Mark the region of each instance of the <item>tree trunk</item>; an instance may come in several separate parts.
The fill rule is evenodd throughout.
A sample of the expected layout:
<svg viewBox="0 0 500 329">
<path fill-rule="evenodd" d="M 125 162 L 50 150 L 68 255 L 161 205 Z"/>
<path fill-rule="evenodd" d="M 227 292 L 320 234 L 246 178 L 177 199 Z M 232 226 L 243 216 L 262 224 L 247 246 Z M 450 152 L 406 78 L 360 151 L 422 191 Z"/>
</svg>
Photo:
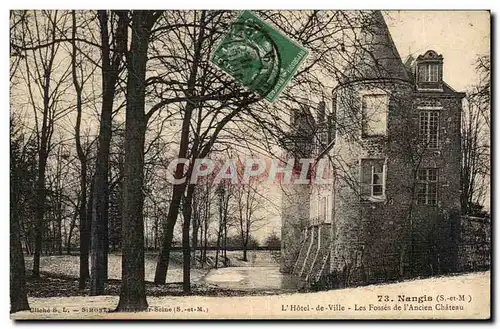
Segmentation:
<svg viewBox="0 0 500 329">
<path fill-rule="evenodd" d="M 86 218 L 85 222 L 86 226 L 83 230 L 83 236 L 80 236 L 80 272 L 79 285 L 80 289 L 84 289 L 85 287 L 86 280 L 90 278 L 89 265 L 89 260 L 91 240 L 92 213 L 92 209 L 94 188 L 94 180 L 92 176 L 90 179 L 90 185 L 89 194 L 87 199 L 86 212 Z"/>
<path fill-rule="evenodd" d="M 91 284 L 90 295 L 102 295 L 104 292 L 104 287 L 107 277 L 108 227 L 108 183 L 109 157 L 112 128 L 112 118 L 113 104 L 119 71 L 119 65 L 121 62 L 122 53 L 126 47 L 127 39 L 127 21 L 124 16 L 120 16 L 116 33 L 116 47 L 114 55 L 111 60 L 110 50 L 107 12 L 101 9 L 98 14 L 101 30 L 102 56 L 102 84 L 103 90 L 99 137 L 99 144 L 96 163 L 96 170 L 94 180 L 94 195 L 92 207 L 92 223 L 91 232 L 92 236 L 91 243 Z"/>
<path fill-rule="evenodd" d="M 245 235 L 244 233 L 243 245 L 244 261 L 248 261 L 247 257 L 248 245 L 250 238 L 250 224 L 247 220 Z"/>
<path fill-rule="evenodd" d="M 248 261 L 247 254 L 247 244 L 243 244 L 243 261 L 246 261 L 244 262 Z"/>
<path fill-rule="evenodd" d="M 39 152 L 39 165 L 37 181 L 36 192 L 36 200 L 35 235 L 35 247 L 33 265 L 33 269 L 32 274 L 34 278 L 40 278 L 40 259 L 41 255 L 44 225 L 45 201 L 45 177 L 46 157 L 45 152 Z"/>
<path fill-rule="evenodd" d="M 203 260 L 203 235 L 204 237 L 203 226 L 201 225 L 201 221 L 200 220 L 199 227 L 199 231 L 198 229 L 199 234 L 199 238 L 197 243 L 199 246 L 200 253 L 199 254 L 201 266 L 203 268 L 204 265 Z M 196 247 L 195 249 L 195 256 L 196 254 Z"/>
<path fill-rule="evenodd" d="M 10 193 L 10 208 L 11 212 L 10 217 L 10 302 L 11 304 L 10 313 L 14 313 L 20 311 L 30 309 L 28 302 L 25 276 L 26 276 L 24 259 L 20 236 L 19 212 L 18 211 L 19 200 L 15 185 L 11 180 Z M 11 172 L 17 170 L 12 155 L 11 158 Z"/>
<path fill-rule="evenodd" d="M 192 266 L 196 266 L 196 254 L 198 243 L 199 220 L 200 216 L 199 215 L 198 206 L 196 200 L 196 198 L 193 198 L 192 205 L 193 216 L 192 224 L 193 222 L 192 243 L 192 253 L 193 253 L 191 261 Z"/>
<path fill-rule="evenodd" d="M 143 11 L 134 11 L 132 17 L 132 38 L 127 60 L 128 71 L 125 140 L 124 208 L 122 223 L 122 281 L 119 304 L 116 311 L 139 311 L 147 309 L 147 305 L 144 276 L 145 272 L 144 261 L 144 226 L 143 217 L 144 195 L 143 189 L 144 173 L 144 147 L 147 119 L 145 113 L 145 84 L 147 53 L 151 29 L 159 12 Z"/>
<path fill-rule="evenodd" d="M 161 251 L 158 258 L 154 282 L 158 284 L 165 284 L 168 268 L 170 249 L 173 238 L 173 233 L 179 212 L 180 201 L 186 189 L 186 184 L 178 184 L 173 187 L 172 201 L 169 206 L 164 234 L 164 238 Z M 189 138 L 191 119 L 195 106 L 193 102 L 187 102 L 185 107 L 178 156 L 178 158 L 186 158 L 189 144 Z M 203 42 L 204 28 L 200 28 L 199 35 L 195 44 L 195 48 L 193 56 L 193 62 L 187 84 L 186 93 L 186 97 L 191 97 L 194 91 L 200 58 L 202 42 Z M 174 175 L 176 179 L 182 178 L 184 174 L 184 165 L 177 165 Z M 205 12 L 202 12 L 200 25 L 203 25 Z M 194 165 L 191 162 L 190 168 Z M 190 169 L 187 176 L 189 178 Z"/>
<path fill-rule="evenodd" d="M 222 223 L 222 219 L 221 217 L 219 224 L 219 226 L 217 234 L 216 254 L 215 263 L 215 267 L 217 270 L 218 266 L 218 263 L 220 248 L 222 233 L 223 228 Z"/>
<path fill-rule="evenodd" d="M 225 268 L 228 264 L 227 263 L 227 213 L 225 214 L 224 223 L 224 234 L 223 239 L 224 237 L 223 243 L 224 247 L 223 252 L 223 261 Z"/>
<path fill-rule="evenodd" d="M 33 277 L 38 278 L 40 277 L 40 260 L 43 244 L 45 205 L 46 192 L 45 189 L 45 175 L 47 160 L 50 148 L 51 125 L 52 122 L 49 117 L 50 107 L 50 91 L 51 73 L 53 60 L 53 56 L 49 61 L 49 65 L 44 69 L 43 98 L 43 113 L 41 134 L 40 139 L 40 143 L 38 147 L 38 169 L 36 187 L 36 199 L 35 226 L 35 248 L 33 266 Z"/>
<path fill-rule="evenodd" d="M 184 199 L 183 208 L 183 215 L 184 219 L 182 233 L 183 264 L 183 293 L 190 293 L 191 289 L 190 282 L 191 258 L 190 237 L 190 226 L 192 210 L 192 201 L 194 190 L 195 185 L 190 184 L 187 189 L 186 195 Z"/>
<path fill-rule="evenodd" d="M 215 269 L 219 268 L 218 267 L 218 264 L 220 248 L 221 234 L 220 227 L 219 225 L 219 230 L 217 236 L 216 250 L 215 265 Z"/>
<path fill-rule="evenodd" d="M 10 313 L 14 313 L 20 311 L 30 309 L 28 302 L 25 275 L 25 266 L 23 253 L 20 240 L 20 235 L 19 222 L 16 214 L 11 214 L 10 225 L 10 300 L 11 306 Z"/>
<path fill-rule="evenodd" d="M 210 211 L 210 204 L 207 196 L 207 207 L 208 211 L 206 212 L 204 224 L 204 239 L 203 237 L 204 242 L 203 249 L 202 264 L 206 263 L 207 262 L 207 258 L 208 238 L 208 223 Z"/>
<path fill-rule="evenodd" d="M 62 194 L 62 190 L 59 190 L 58 201 L 58 205 L 57 224 L 56 241 L 57 251 L 58 255 L 62 255 L 63 251 L 62 250 L 62 222 L 62 200 L 61 196 Z"/>
<path fill-rule="evenodd" d="M 159 225 L 159 219 L 157 215 L 155 218 L 154 235 L 154 250 L 156 251 L 158 247 L 158 243 Z"/>
<path fill-rule="evenodd" d="M 169 206 L 169 210 L 167 216 L 166 223 L 164 231 L 164 236 L 163 241 L 157 263 L 154 282 L 157 284 L 165 284 L 169 261 L 170 249 L 172 243 L 173 237 L 173 233 L 179 211 L 180 202 L 185 188 L 185 184 L 181 184 L 177 185 L 174 185 L 173 189 L 172 200 Z M 176 166 L 179 168 L 180 166 Z"/>
<path fill-rule="evenodd" d="M 90 232 L 89 221 L 87 209 L 87 188 L 86 175 L 87 177 L 86 168 L 86 164 L 84 161 L 80 163 L 82 166 L 80 180 L 81 197 L 80 199 L 79 214 L 80 222 L 79 226 L 80 236 L 80 243 L 79 247 L 80 255 L 80 260 L 79 264 L 80 268 L 79 287 L 80 289 L 84 289 L 86 280 L 90 277 L 89 270 L 89 256 L 90 236 Z M 91 205 L 90 201 L 88 205 Z"/>
<path fill-rule="evenodd" d="M 80 206 L 78 203 L 73 216 L 70 226 L 67 238 L 66 247 L 66 251 L 69 256 L 71 253 L 71 246 L 73 234 L 74 230 L 76 226 L 76 220 L 79 214 L 78 210 Z"/>
<path fill-rule="evenodd" d="M 107 264 L 107 254 L 105 254 L 105 245 L 108 239 L 105 235 L 107 223 L 106 213 L 107 203 L 109 152 L 111 138 L 112 120 L 112 112 L 116 81 L 116 72 L 113 72 L 110 63 L 109 37 L 107 25 L 108 21 L 106 11 L 99 11 L 98 15 L 101 29 L 102 55 L 102 89 L 103 89 L 99 136 L 98 137 L 98 149 L 96 163 L 96 169 L 94 179 L 94 195 L 92 205 L 91 250 L 91 278 L 90 295 L 102 295 L 104 292 L 104 287 L 106 279 L 104 275 Z"/>
</svg>

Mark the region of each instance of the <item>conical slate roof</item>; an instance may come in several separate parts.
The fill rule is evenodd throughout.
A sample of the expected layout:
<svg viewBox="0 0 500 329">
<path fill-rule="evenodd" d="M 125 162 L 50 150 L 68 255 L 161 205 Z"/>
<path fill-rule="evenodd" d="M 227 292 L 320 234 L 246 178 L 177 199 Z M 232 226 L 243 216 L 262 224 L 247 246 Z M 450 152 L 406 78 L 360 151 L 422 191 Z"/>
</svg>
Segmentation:
<svg viewBox="0 0 500 329">
<path fill-rule="evenodd" d="M 359 32 L 353 55 L 351 56 L 352 60 L 347 69 L 342 83 L 357 81 L 379 79 L 395 79 L 399 80 L 410 81 L 410 79 L 404 65 L 393 41 L 386 23 L 381 12 L 377 10 L 367 13 L 363 13 L 364 21 Z"/>
</svg>

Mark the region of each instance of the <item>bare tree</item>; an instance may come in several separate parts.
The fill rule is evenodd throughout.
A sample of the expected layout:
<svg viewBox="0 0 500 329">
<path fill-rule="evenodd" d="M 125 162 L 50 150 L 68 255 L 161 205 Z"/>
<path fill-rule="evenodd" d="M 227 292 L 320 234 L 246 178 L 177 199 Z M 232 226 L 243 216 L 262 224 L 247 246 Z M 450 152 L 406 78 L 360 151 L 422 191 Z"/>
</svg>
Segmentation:
<svg viewBox="0 0 500 329">
<path fill-rule="evenodd" d="M 60 50 L 60 44 L 56 42 L 61 32 L 65 29 L 68 16 L 57 11 L 35 11 L 30 15 L 30 19 L 26 19 L 23 27 L 25 32 L 22 42 L 22 47 L 16 49 L 24 52 L 25 71 L 23 76 L 28 92 L 29 102 L 33 109 L 35 120 L 35 129 L 37 133 L 38 157 L 38 168 L 35 229 L 35 247 L 33 269 L 33 277 L 40 277 L 40 258 L 42 246 L 46 193 L 45 188 L 45 176 L 48 157 L 54 146 L 52 140 L 55 123 L 67 114 L 71 107 L 65 104 L 63 97 L 68 89 L 68 80 L 70 73 L 70 66 L 57 56 Z M 37 47 L 32 45 L 37 44 L 43 40 L 48 43 L 48 47 Z"/>
<path fill-rule="evenodd" d="M 71 67 L 72 69 L 72 79 L 76 97 L 76 109 L 77 113 L 75 127 L 75 140 L 77 155 L 80 165 L 80 197 L 78 203 L 79 228 L 80 236 L 80 265 L 79 288 L 84 290 L 86 281 L 90 277 L 89 270 L 90 230 L 90 222 L 87 221 L 87 200 L 89 155 L 91 144 L 90 142 L 85 149 L 81 139 L 81 127 L 83 112 L 83 89 L 85 84 L 93 74 L 96 67 L 94 66 L 91 72 L 86 71 L 83 59 L 81 54 L 78 50 L 76 38 L 77 32 L 77 20 L 76 13 L 73 9 L 72 14 Z"/>
<path fill-rule="evenodd" d="M 27 10 L 11 10 L 9 14 L 10 14 L 10 41 L 11 45 L 10 50 L 10 82 L 14 84 L 14 77 L 15 77 L 19 67 L 22 63 L 23 53 L 19 48 L 11 46 L 14 44 L 23 44 L 23 30 L 27 16 Z"/>
<path fill-rule="evenodd" d="M 74 208 L 74 212 L 70 224 L 69 230 L 66 237 L 66 254 L 69 255 L 71 254 L 71 250 L 73 241 L 74 231 L 76 227 L 79 214 L 80 205 L 79 203 L 80 197 L 77 202 L 78 203 L 73 203 Z"/>
<path fill-rule="evenodd" d="M 91 233 L 91 291 L 91 295 L 100 295 L 104 293 L 104 285 L 107 279 L 108 228 L 108 185 L 109 153 L 111 138 L 113 108 L 117 83 L 123 56 L 127 46 L 128 16 L 127 12 L 110 13 L 114 19 L 118 15 L 118 20 L 110 19 L 107 11 L 102 10 L 97 13 L 100 25 L 102 64 L 101 74 L 102 78 L 102 99 L 96 168 L 94 180 Z M 114 28 L 111 32 L 108 27 L 111 24 Z M 111 40 L 111 34 L 113 38 L 113 44 Z"/>
<path fill-rule="evenodd" d="M 10 156 L 10 302 L 11 304 L 10 313 L 26 310 L 30 309 L 27 298 L 26 279 L 26 275 L 23 251 L 22 249 L 20 235 L 21 234 L 19 216 L 23 205 L 26 205 L 26 200 L 22 200 L 23 190 L 26 186 L 23 183 L 23 177 L 29 169 L 29 161 L 26 161 L 26 150 L 22 143 L 22 137 L 16 129 L 11 119 L 10 131 L 11 129 Z"/>
<path fill-rule="evenodd" d="M 193 204 L 193 251 L 194 257 L 193 255 L 194 264 L 196 264 L 196 250 L 199 245 L 200 251 L 199 258 L 202 268 L 207 261 L 208 235 L 209 227 L 212 216 L 211 212 L 212 212 L 211 206 L 214 202 L 216 198 L 214 193 L 213 181 L 213 177 L 205 177 L 204 181 L 199 184 L 195 187 L 196 190 L 194 195 Z M 194 234 L 199 231 L 199 237 L 195 238 Z"/>
<path fill-rule="evenodd" d="M 47 203 L 46 216 L 44 228 L 44 232 L 46 236 L 45 240 L 45 250 L 51 254 L 55 254 L 62 255 L 63 239 L 62 232 L 63 224 L 68 217 L 68 210 L 75 206 L 69 191 L 73 185 L 71 178 L 72 177 L 70 169 L 71 161 L 69 154 L 69 148 L 62 142 L 57 143 L 56 151 L 49 161 L 54 164 L 48 166 L 46 176 L 46 187 Z"/>
<path fill-rule="evenodd" d="M 467 93 L 462 112 L 461 140 L 462 146 L 461 195 L 461 201 L 462 211 L 467 214 L 472 214 L 480 208 L 489 189 L 490 169 L 490 136 L 491 132 L 490 115 L 491 104 L 490 77 L 490 59 L 488 55 L 481 55 L 476 60 L 476 68 L 479 78 L 477 84 L 473 85 Z"/>
<path fill-rule="evenodd" d="M 234 187 L 234 201 L 236 209 L 236 220 L 243 251 L 243 261 L 248 261 L 247 254 L 248 247 L 252 233 L 261 228 L 268 222 L 267 219 L 268 217 L 265 205 L 266 201 L 259 190 L 257 185 L 254 180 L 252 183 L 238 185 Z"/>
<path fill-rule="evenodd" d="M 82 58 L 77 63 L 73 61 L 77 49 L 79 50 L 78 54 L 90 63 L 95 64 L 94 60 L 87 54 L 91 49 L 81 50 L 81 43 L 94 48 L 99 45 L 93 42 L 91 38 L 92 25 L 89 23 L 93 21 L 92 14 L 81 13 L 83 30 L 87 33 L 84 38 L 77 37 L 75 24 L 67 24 L 72 16 L 68 11 L 23 11 L 22 15 L 24 23 L 21 25 L 22 37 L 11 38 L 11 46 L 17 54 L 21 54 L 26 64 L 25 69 L 21 76 L 27 86 L 29 102 L 34 109 L 35 129 L 38 136 L 37 142 L 39 151 L 39 174 L 37 191 L 40 195 L 37 202 L 37 219 L 45 211 L 44 201 L 46 197 L 41 197 L 42 176 L 48 166 L 47 162 L 51 151 L 55 145 L 52 136 L 57 125 L 60 130 L 62 139 L 66 130 L 65 123 L 58 124 L 76 106 L 64 96 L 68 93 L 74 71 L 73 68 L 80 68 L 81 82 L 77 89 L 77 117 L 78 135 L 80 129 L 83 85 L 91 74 L 84 78 L 82 68 Z M 74 56 L 68 57 L 62 56 L 61 52 L 66 45 L 70 45 L 69 54 Z M 37 255 L 34 262 L 34 274 L 39 273 L 39 256 Z M 68 239 L 68 246 L 73 230 L 74 224 L 72 221 Z M 40 220 L 35 220 L 35 227 L 40 228 Z M 40 240 L 40 233 L 35 233 L 35 240 Z M 36 105 L 40 99 L 44 106 Z M 35 241 L 35 254 L 36 252 L 36 245 L 40 243 Z M 82 241 L 86 242 L 85 234 Z M 67 37 L 68 33 L 72 37 Z M 85 265 L 81 268 L 89 267 Z"/>
<path fill-rule="evenodd" d="M 193 208 L 192 203 L 193 199 L 193 195 L 195 191 L 195 184 L 190 184 L 186 190 L 186 195 L 184 196 L 182 208 L 183 214 L 182 246 L 183 252 L 183 293 L 190 293 L 191 291 L 190 272 L 191 274 L 191 262 L 190 233 L 190 229 L 191 217 Z"/>
<path fill-rule="evenodd" d="M 231 17 L 228 13 L 220 12 L 175 12 L 165 16 L 174 20 L 165 24 L 177 26 L 169 37 L 169 44 L 165 45 L 170 55 L 157 56 L 160 62 L 166 67 L 187 68 L 187 72 L 181 69 L 178 74 L 184 79 L 179 81 L 177 76 L 173 77 L 168 75 L 156 77 L 154 81 L 160 84 L 170 85 L 171 92 L 169 97 L 156 104 L 150 111 L 151 113 L 169 104 L 180 103 L 182 126 L 178 150 L 178 158 L 202 158 L 209 155 L 219 135 L 226 125 L 250 104 L 259 99 L 235 85 L 223 74 L 211 67 L 208 56 L 214 48 L 217 37 L 221 33 L 216 28 L 221 21 Z M 179 214 L 180 204 L 188 183 L 174 186 L 164 231 L 165 234 L 157 264 L 155 276 L 155 283 L 165 283 L 174 228 Z M 193 169 L 194 160 L 186 167 L 182 164 L 177 165 L 174 175 L 176 179 L 189 176 Z M 194 22 L 199 27 L 192 30 L 190 22 Z M 186 44 L 185 35 L 190 36 L 190 45 Z M 228 85 L 232 85 L 232 90 L 228 93 Z M 183 53 L 182 57 L 178 56 L 178 52 Z M 179 63 L 179 57 L 185 63 Z"/>
<path fill-rule="evenodd" d="M 131 33 L 132 37 L 129 51 L 126 54 L 128 75 L 127 80 L 127 95 L 125 139 L 124 188 L 124 210 L 122 226 L 122 283 L 119 303 L 116 311 L 139 311 L 147 308 L 147 304 L 144 277 L 144 231 L 143 212 L 144 200 L 143 187 L 144 181 L 144 151 L 147 120 L 145 109 L 146 67 L 148 56 L 148 49 L 152 30 L 155 23 L 162 11 L 131 11 Z M 129 13 L 123 13 L 123 17 Z"/>
<path fill-rule="evenodd" d="M 216 247 L 215 268 L 218 268 L 219 264 L 219 255 L 222 250 L 223 263 L 226 267 L 227 259 L 226 249 L 227 243 L 227 233 L 229 217 L 230 207 L 230 203 L 233 197 L 234 197 L 233 186 L 226 184 L 221 183 L 217 187 L 215 192 L 217 196 L 218 214 L 218 221 L 217 240 Z"/>
<path fill-rule="evenodd" d="M 476 72 L 478 73 L 479 79 L 478 83 L 472 87 L 472 89 L 469 93 L 472 97 L 476 99 L 478 108 L 488 128 L 491 128 L 491 116 L 490 112 L 491 102 L 491 72 L 490 55 L 482 55 L 477 57 L 475 64 Z"/>
</svg>

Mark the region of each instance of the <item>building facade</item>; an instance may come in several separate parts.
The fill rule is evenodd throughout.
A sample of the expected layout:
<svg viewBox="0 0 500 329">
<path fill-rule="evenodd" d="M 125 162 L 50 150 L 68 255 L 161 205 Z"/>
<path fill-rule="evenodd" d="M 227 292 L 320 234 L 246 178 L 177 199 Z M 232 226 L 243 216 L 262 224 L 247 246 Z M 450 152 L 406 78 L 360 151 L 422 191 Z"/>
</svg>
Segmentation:
<svg viewBox="0 0 500 329">
<path fill-rule="evenodd" d="M 404 63 L 400 57 L 381 13 L 375 10 L 372 24 L 359 37 L 367 43 L 356 55 L 354 64 L 346 70 L 345 76 L 333 92 L 330 104 L 321 103 L 310 121 L 314 123 L 314 147 L 312 152 L 316 160 L 327 158 L 333 178 L 332 184 L 311 185 L 300 190 L 295 201 L 302 204 L 306 194 L 309 200 L 309 216 L 305 219 L 301 213 L 295 212 L 296 219 L 283 212 L 284 246 L 293 242 L 287 238 L 293 236 L 295 246 L 300 236 L 300 247 L 284 255 L 282 270 L 292 272 L 301 277 L 305 286 L 324 284 L 339 286 L 387 281 L 418 275 L 445 273 L 455 269 L 457 258 L 457 227 L 460 216 L 460 180 L 461 158 L 460 124 L 463 93 L 455 91 L 443 80 L 444 58 L 432 49 L 415 58 L 410 56 Z M 301 223 L 293 227 L 286 222 Z M 293 202 L 288 199 L 289 209 Z"/>
</svg>

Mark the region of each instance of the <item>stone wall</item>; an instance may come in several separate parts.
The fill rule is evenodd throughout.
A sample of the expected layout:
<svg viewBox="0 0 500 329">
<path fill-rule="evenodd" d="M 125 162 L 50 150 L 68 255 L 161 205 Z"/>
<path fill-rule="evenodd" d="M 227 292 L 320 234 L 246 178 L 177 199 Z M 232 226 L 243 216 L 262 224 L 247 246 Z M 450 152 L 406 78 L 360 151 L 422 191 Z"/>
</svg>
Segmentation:
<svg viewBox="0 0 500 329">
<path fill-rule="evenodd" d="M 460 224 L 460 234 L 458 250 L 458 271 L 468 271 L 485 270 L 490 269 L 491 261 L 491 219 L 468 216 L 462 216 Z"/>
<path fill-rule="evenodd" d="M 338 286 L 395 280 L 407 277 L 444 273 L 456 270 L 457 260 L 458 223 L 460 208 L 460 98 L 455 94 L 416 93 L 411 85 L 403 83 L 378 82 L 378 84 L 360 84 L 339 90 L 337 101 L 337 134 L 335 147 L 330 152 L 336 171 L 335 215 L 332 225 L 333 238 L 330 271 Z M 361 105 L 360 94 L 363 90 L 379 88 L 390 95 L 386 136 L 361 139 Z M 360 196 L 360 161 L 365 158 L 377 158 L 386 160 L 385 198 L 381 200 L 363 200 Z M 440 147 L 436 150 L 423 149 L 418 139 L 418 106 L 428 106 L 429 101 L 440 104 Z M 415 176 L 417 168 L 439 168 L 438 205 L 417 205 Z"/>
<path fill-rule="evenodd" d="M 330 154 L 334 162 L 336 177 L 334 209 L 335 214 L 332 226 L 333 241 L 331 254 L 330 271 L 336 275 L 340 286 L 355 284 L 359 282 L 370 282 L 383 281 L 398 278 L 401 272 L 401 258 L 405 256 L 404 243 L 406 230 L 405 221 L 411 198 L 411 185 L 408 179 L 411 175 L 411 168 L 401 158 L 400 154 L 406 143 L 405 133 L 412 130 L 406 123 L 410 120 L 405 117 L 411 107 L 412 85 L 403 83 L 380 82 L 376 84 L 351 86 L 340 91 L 337 100 L 337 119 L 338 123 L 336 143 Z M 361 139 L 361 99 L 360 95 L 363 91 L 377 89 L 390 95 L 386 136 Z M 360 160 L 369 159 L 384 159 L 386 163 L 386 184 L 385 199 L 376 201 L 362 200 L 360 194 Z"/>
</svg>

